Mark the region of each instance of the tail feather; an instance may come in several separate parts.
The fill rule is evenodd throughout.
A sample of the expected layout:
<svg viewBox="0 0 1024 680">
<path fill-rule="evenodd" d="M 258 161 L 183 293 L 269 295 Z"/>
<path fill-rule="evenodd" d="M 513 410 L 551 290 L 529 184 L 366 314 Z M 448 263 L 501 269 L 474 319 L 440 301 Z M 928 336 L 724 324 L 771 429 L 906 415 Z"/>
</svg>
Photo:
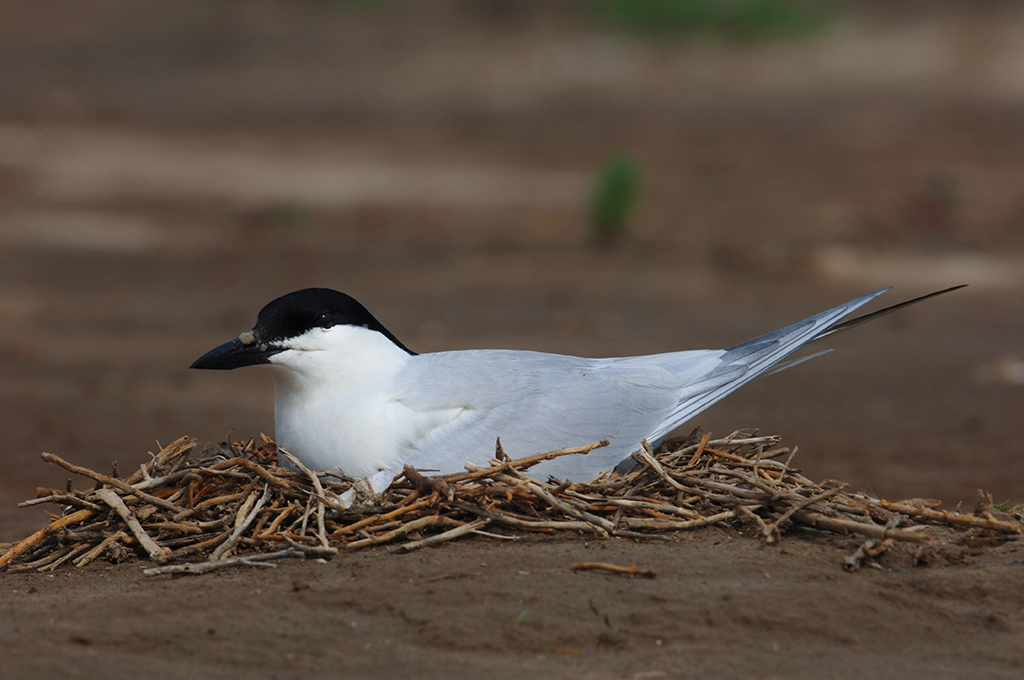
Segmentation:
<svg viewBox="0 0 1024 680">
<path fill-rule="evenodd" d="M 816 337 L 812 342 L 817 341 L 829 336 L 839 333 L 889 314 L 896 311 L 934 297 L 966 287 L 969 284 L 960 284 L 886 307 L 882 309 L 859 316 L 836 325 Z"/>
<path fill-rule="evenodd" d="M 707 388 L 681 401 L 677 407 L 648 438 L 654 444 L 679 425 L 757 377 L 782 370 L 824 353 L 820 352 L 810 356 L 783 362 L 785 358 L 812 343 L 841 331 L 846 330 L 919 302 L 963 287 L 962 285 L 948 288 L 845 321 L 841 320 L 852 312 L 890 289 L 883 288 L 789 326 L 725 349 L 720 359 L 721 363 L 692 386 L 699 389 L 699 383 L 708 382 Z"/>
<path fill-rule="evenodd" d="M 961 284 L 892 305 L 879 310 L 862 315 L 835 325 L 820 334 L 812 340 L 803 346 L 806 347 L 823 339 L 863 324 L 909 306 L 940 295 L 966 287 L 968 284 Z M 772 375 L 817 357 L 832 352 L 831 348 L 779 363 L 763 375 Z"/>
</svg>

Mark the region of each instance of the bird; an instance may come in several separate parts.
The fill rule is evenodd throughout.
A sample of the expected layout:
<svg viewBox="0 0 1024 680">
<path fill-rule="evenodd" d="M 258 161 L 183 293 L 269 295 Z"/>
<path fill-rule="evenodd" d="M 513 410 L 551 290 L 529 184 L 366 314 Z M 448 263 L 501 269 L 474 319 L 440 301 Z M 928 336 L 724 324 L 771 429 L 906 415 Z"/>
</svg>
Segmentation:
<svg viewBox="0 0 1024 680">
<path fill-rule="evenodd" d="M 275 387 L 275 434 L 278 445 L 312 470 L 339 472 L 351 479 L 366 479 L 379 493 L 408 465 L 428 474 L 462 472 L 467 462 L 487 465 L 499 440 L 507 454 L 524 456 L 605 439 L 609 444 L 580 456 L 563 456 L 540 463 L 531 472 L 570 481 L 586 481 L 628 460 L 645 442 L 654 447 L 680 425 L 755 378 L 787 368 L 819 354 L 790 360 L 792 354 L 809 344 L 910 305 L 964 287 L 954 286 L 844 321 L 845 317 L 890 289 L 880 289 L 786 327 L 723 349 L 685 351 L 616 358 L 590 358 L 521 350 L 454 350 L 419 354 L 409 349 L 358 301 L 348 295 L 328 288 L 306 288 L 279 297 L 262 308 L 252 329 L 202 355 L 190 368 L 227 370 L 252 365 L 269 365 Z"/>
</svg>

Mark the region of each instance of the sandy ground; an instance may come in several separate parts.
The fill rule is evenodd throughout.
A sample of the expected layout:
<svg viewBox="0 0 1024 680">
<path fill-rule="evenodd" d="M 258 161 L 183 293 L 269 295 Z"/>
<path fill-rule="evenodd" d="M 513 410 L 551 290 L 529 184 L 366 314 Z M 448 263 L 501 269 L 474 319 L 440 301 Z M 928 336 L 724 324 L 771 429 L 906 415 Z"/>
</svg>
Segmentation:
<svg viewBox="0 0 1024 680">
<path fill-rule="evenodd" d="M 498 546 L 480 541 L 402 556 L 372 552 L 316 563 L 287 564 L 275 570 L 222 573 L 210 577 L 140 581 L 138 566 L 88 567 L 85 572 L 4 576 L 2 642 L 9 655 L 8 677 L 130 677 L 149 672 L 165 677 L 403 677 L 726 678 L 735 677 L 1016 678 L 1023 672 L 1019 641 L 1024 596 L 1019 579 L 1024 547 L 1006 546 L 959 567 L 844 573 L 836 567 L 836 542 L 818 537 L 790 537 L 782 548 L 767 548 L 755 540 L 713 530 L 665 544 L 571 539 Z M 582 560 L 639 563 L 660 573 L 653 581 L 570 571 L 570 564 Z"/>
<path fill-rule="evenodd" d="M 885 7 L 859 4 L 824 37 L 781 43 L 651 42 L 602 33 L 565 5 L 453 4 L 443 16 L 414 1 L 400 10 L 343 9 L 329 4 L 222 3 L 213 8 L 156 2 L 143 14 L 116 2 L 46 4 L 10 2 L 0 26 L 0 300 L 0 541 L 13 541 L 45 523 L 43 511 L 15 508 L 39 486 L 61 486 L 65 476 L 38 461 L 43 449 L 94 467 L 132 467 L 157 445 L 187 433 L 205 441 L 272 431 L 272 387 L 258 369 L 218 375 L 188 373 L 186 366 L 207 349 L 251 326 L 259 307 L 276 295 L 312 284 L 353 293 L 414 350 L 512 346 L 597 356 L 731 345 L 887 284 L 893 301 L 962 282 L 969 288 L 834 340 L 835 353 L 744 388 L 693 422 L 719 434 L 753 425 L 801 446 L 797 462 L 811 478 L 836 478 L 886 498 L 931 497 L 970 506 L 979 487 L 1015 504 L 1024 501 L 1024 457 L 1018 429 L 1024 400 L 1024 132 L 1021 128 L 1024 13 L 1014 4 Z M 399 558 L 383 551 L 191 579 L 146 581 L 138 563 L 40 575 L 2 575 L 2 677 L 134 677 L 144 671 L 167 677 L 658 677 L 1020 677 L 1024 608 L 1021 542 L 966 552 L 952 564 L 842 572 L 838 564 L 854 542 L 807 533 L 771 547 L 726 529 L 659 544 L 567 538 L 506 544 L 477 539 Z M 630 232 L 612 248 L 596 247 L 586 229 L 585 208 L 596 166 L 620 149 L 633 153 L 645 168 L 646 196 Z M 571 562 L 593 558 L 659 570 L 652 582 L 570 572 Z"/>
</svg>

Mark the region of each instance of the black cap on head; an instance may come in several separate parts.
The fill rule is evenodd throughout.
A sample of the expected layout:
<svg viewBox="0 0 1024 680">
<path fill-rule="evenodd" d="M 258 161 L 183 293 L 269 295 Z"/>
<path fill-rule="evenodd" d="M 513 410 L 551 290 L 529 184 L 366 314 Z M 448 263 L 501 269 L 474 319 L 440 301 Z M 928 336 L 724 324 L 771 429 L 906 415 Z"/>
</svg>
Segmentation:
<svg viewBox="0 0 1024 680">
<path fill-rule="evenodd" d="M 299 336 L 314 328 L 326 329 L 336 325 L 348 325 L 362 327 L 381 333 L 396 345 L 411 355 L 415 354 L 407 348 L 357 301 L 348 295 L 326 288 L 308 288 L 284 295 L 267 304 L 259 313 L 256 325 L 252 330 L 208 352 L 193 363 L 191 368 L 224 370 L 265 363 L 274 355 L 286 349 L 281 342 Z"/>
<path fill-rule="evenodd" d="M 307 288 L 284 295 L 267 304 L 259 313 L 257 323 L 253 330 L 258 342 L 271 343 L 299 336 L 314 328 L 329 328 L 336 325 L 348 325 L 364 327 L 381 333 L 409 354 L 413 354 L 360 303 L 346 294 L 327 288 Z"/>
</svg>

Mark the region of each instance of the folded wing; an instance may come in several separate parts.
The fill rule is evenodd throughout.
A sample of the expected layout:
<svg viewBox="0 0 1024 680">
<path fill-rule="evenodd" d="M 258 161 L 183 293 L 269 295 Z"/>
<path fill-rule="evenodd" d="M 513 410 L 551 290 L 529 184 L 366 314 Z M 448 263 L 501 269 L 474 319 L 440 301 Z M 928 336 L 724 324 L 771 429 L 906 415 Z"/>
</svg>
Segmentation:
<svg viewBox="0 0 1024 680">
<path fill-rule="evenodd" d="M 506 451 L 514 457 L 607 439 L 612 443 L 585 456 L 564 457 L 539 465 L 534 472 L 575 480 L 588 479 L 610 468 L 635 451 L 646 437 L 653 445 L 684 422 L 765 372 L 839 323 L 846 315 L 888 290 L 882 289 L 787 327 L 723 350 L 699 350 L 616 359 L 590 359 L 541 353 L 494 350 L 446 352 L 416 356 L 396 378 L 394 390 L 400 405 L 411 410 L 457 409 L 458 414 L 416 442 L 409 442 L 408 464 L 445 473 L 461 470 L 467 460 L 484 465 L 493 454 L 495 441 L 499 436 Z"/>
</svg>

